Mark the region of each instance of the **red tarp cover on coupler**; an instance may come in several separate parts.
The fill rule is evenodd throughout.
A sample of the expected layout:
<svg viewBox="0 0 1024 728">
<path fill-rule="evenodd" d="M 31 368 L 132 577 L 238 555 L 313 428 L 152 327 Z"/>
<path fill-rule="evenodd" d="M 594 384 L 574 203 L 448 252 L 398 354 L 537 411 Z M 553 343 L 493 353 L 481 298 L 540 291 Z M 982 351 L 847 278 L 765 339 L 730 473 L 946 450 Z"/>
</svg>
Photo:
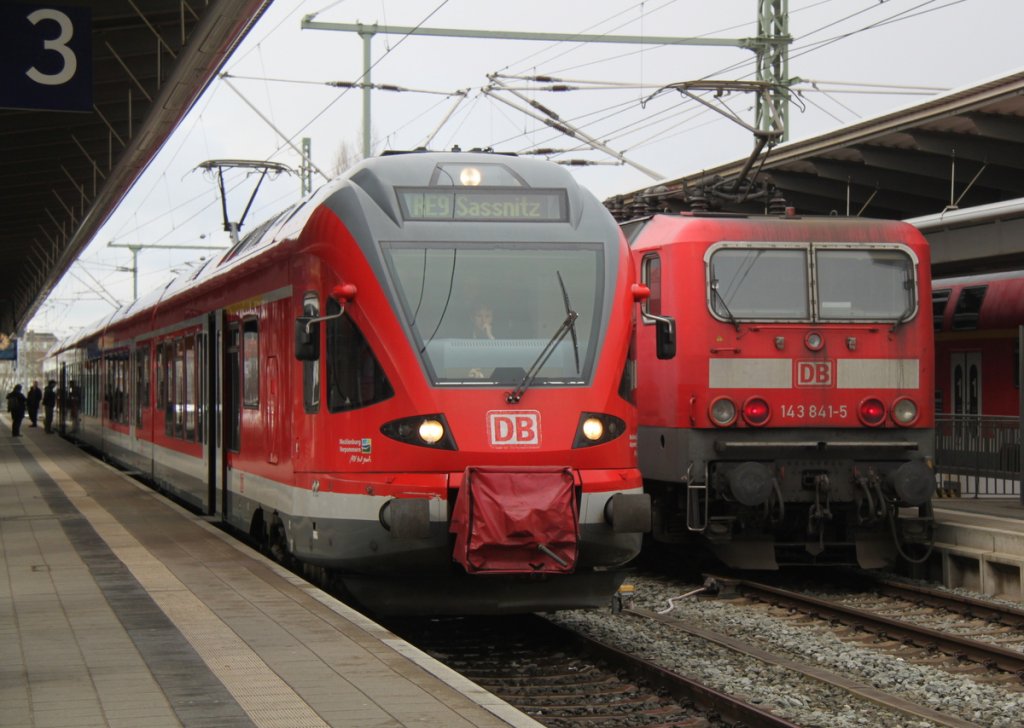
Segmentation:
<svg viewBox="0 0 1024 728">
<path fill-rule="evenodd" d="M 456 535 L 453 558 L 470 573 L 572 573 L 578 556 L 578 505 L 575 497 L 573 473 L 569 468 L 472 468 L 467 468 L 451 519 L 450 531 Z"/>
</svg>

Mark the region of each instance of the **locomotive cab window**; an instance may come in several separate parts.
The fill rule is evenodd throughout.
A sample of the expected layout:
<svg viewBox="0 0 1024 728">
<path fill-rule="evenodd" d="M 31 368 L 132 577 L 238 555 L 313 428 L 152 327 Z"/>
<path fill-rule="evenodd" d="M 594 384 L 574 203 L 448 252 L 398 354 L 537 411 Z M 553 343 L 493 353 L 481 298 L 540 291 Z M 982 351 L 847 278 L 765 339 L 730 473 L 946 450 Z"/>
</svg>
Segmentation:
<svg viewBox="0 0 1024 728">
<path fill-rule="evenodd" d="M 796 248 L 769 249 L 749 247 L 722 247 L 712 252 L 707 267 L 709 308 L 716 317 L 725 320 L 771 319 L 776 320 L 805 320 L 809 316 L 807 254 L 804 249 Z M 775 283 L 781 280 L 791 281 L 792 285 L 780 286 Z"/>
<path fill-rule="evenodd" d="M 542 244 L 525 242 L 511 243 L 452 244 L 448 243 L 390 244 L 383 246 L 414 343 L 433 382 L 438 385 L 518 385 L 533 368 L 537 369 L 531 386 L 585 384 L 590 376 L 602 319 L 604 274 L 603 246 L 599 244 Z"/>
<path fill-rule="evenodd" d="M 319 411 L 320 403 L 320 360 L 318 356 L 315 360 L 303 360 L 303 398 L 305 411 L 311 414 Z M 315 292 L 310 292 L 304 295 L 303 306 L 303 318 L 314 319 L 319 317 L 320 310 L 319 295 Z M 319 324 L 314 324 L 310 327 L 316 338 L 320 336 Z"/>
<path fill-rule="evenodd" d="M 649 288 L 651 294 L 642 304 L 642 312 L 649 315 L 662 316 L 662 301 L 661 258 L 655 254 L 643 257 L 641 272 L 641 282 Z"/>
<path fill-rule="evenodd" d="M 738 321 L 836 321 L 905 322 L 917 312 L 915 260 L 899 245 L 879 245 L 869 249 L 841 244 L 807 243 L 776 244 L 771 248 L 758 247 L 758 243 L 721 243 L 709 249 L 706 259 L 708 309 L 720 320 L 734 323 Z M 777 281 L 788 281 L 787 285 L 778 285 Z"/>
<path fill-rule="evenodd" d="M 390 398 L 395 393 L 377 358 L 362 333 L 348 315 L 337 316 L 341 310 L 337 301 L 329 298 L 327 315 L 331 318 L 327 322 L 327 354 L 326 371 L 327 405 L 330 412 L 345 411 L 367 406 Z"/>
<path fill-rule="evenodd" d="M 823 320 L 861 320 L 880 321 L 893 319 L 903 321 L 910 318 L 916 307 L 913 261 L 901 250 L 893 249 L 861 250 L 825 248 L 816 251 L 816 263 L 818 306 L 818 319 Z"/>
</svg>

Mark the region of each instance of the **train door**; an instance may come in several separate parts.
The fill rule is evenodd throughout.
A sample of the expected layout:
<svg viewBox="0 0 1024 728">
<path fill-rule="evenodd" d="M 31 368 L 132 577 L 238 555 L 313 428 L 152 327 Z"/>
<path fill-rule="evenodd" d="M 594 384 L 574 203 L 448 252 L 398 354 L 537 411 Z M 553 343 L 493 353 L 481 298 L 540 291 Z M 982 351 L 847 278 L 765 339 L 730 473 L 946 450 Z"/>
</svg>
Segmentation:
<svg viewBox="0 0 1024 728">
<path fill-rule="evenodd" d="M 58 384 L 57 386 L 58 396 L 57 401 L 57 420 L 56 427 L 58 432 L 62 435 L 67 435 L 66 423 L 67 411 L 67 392 L 68 382 L 67 367 L 66 363 L 61 362 L 59 366 Z"/>
<path fill-rule="evenodd" d="M 321 337 L 321 323 L 312 323 L 309 330 L 313 337 L 313 351 L 315 358 L 307 355 L 301 358 L 301 368 L 303 404 L 301 409 L 296 407 L 293 411 L 294 415 L 292 437 L 296 443 L 303 443 L 302 447 L 294 448 L 293 461 L 296 472 L 309 470 L 309 459 L 316 446 L 317 429 L 316 424 L 321 406 L 321 362 L 322 358 Z M 319 320 L 321 313 L 319 294 L 315 291 L 310 291 L 304 294 L 302 316 L 309 320 Z"/>
<path fill-rule="evenodd" d="M 950 372 L 951 412 L 955 415 L 967 415 L 976 416 L 981 414 L 982 410 L 981 394 L 982 377 L 981 356 L 980 352 L 955 352 L 950 354 Z"/>
<path fill-rule="evenodd" d="M 223 316 L 223 312 L 209 314 L 204 325 L 204 331 L 199 348 L 199 360 L 198 364 L 200 388 L 198 394 L 199 412 L 204 414 L 200 429 L 203 446 L 204 463 L 206 464 L 208 489 L 207 500 L 211 514 L 223 514 L 223 452 L 221 444 L 221 424 L 218 416 L 222 409 L 218 405 L 218 393 L 220 389 L 219 374 L 221 368 L 217 365 L 221 360 L 219 355 Z"/>
<path fill-rule="evenodd" d="M 236 321 L 229 323 L 225 312 L 220 312 L 220 330 L 221 348 L 219 362 L 221 386 L 218 391 L 220 436 L 219 460 L 222 512 L 225 520 L 231 521 L 233 504 L 230 495 L 230 483 L 232 476 L 232 456 L 239 451 L 240 441 L 241 409 L 242 404 L 240 395 L 241 381 L 240 359 L 241 353 L 241 333 L 240 322 Z"/>
<path fill-rule="evenodd" d="M 967 452 L 976 451 L 979 425 L 977 417 L 981 412 L 981 354 L 977 352 L 952 352 L 950 356 L 950 373 L 951 411 L 954 416 L 953 425 L 953 448 L 958 451 Z"/>
</svg>

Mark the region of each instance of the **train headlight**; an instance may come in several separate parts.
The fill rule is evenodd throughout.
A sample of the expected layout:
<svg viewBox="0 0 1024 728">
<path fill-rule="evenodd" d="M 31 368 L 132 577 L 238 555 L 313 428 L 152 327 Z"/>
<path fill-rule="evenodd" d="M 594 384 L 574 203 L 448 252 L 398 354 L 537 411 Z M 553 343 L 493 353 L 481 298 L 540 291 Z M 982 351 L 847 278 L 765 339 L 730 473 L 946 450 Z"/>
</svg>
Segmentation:
<svg viewBox="0 0 1024 728">
<path fill-rule="evenodd" d="M 444 416 L 440 414 L 430 414 L 404 418 L 388 422 L 381 426 L 380 431 L 386 436 L 402 443 L 435 449 L 456 450 L 457 447 Z"/>
<path fill-rule="evenodd" d="M 881 401 L 875 398 L 868 398 L 861 402 L 858 409 L 858 414 L 862 423 L 872 427 L 879 426 L 884 420 L 886 412 L 885 408 Z"/>
<path fill-rule="evenodd" d="M 907 398 L 900 398 L 892 405 L 892 418 L 898 425 L 905 426 L 910 426 L 917 420 L 919 412 L 915 403 L 911 400 Z"/>
<path fill-rule="evenodd" d="M 418 432 L 421 439 L 425 442 L 432 445 L 440 441 L 444 435 L 445 429 L 442 423 L 435 419 L 425 419 L 419 426 Z"/>
<path fill-rule="evenodd" d="M 463 186 L 479 186 L 482 180 L 482 175 L 480 170 L 475 167 L 465 167 L 461 169 L 459 176 L 460 182 Z"/>
<path fill-rule="evenodd" d="M 626 426 L 625 421 L 617 417 L 605 414 L 583 412 L 579 420 L 574 441 L 573 448 L 579 448 L 592 446 L 605 443 L 615 439 L 625 432 Z"/>
<path fill-rule="evenodd" d="M 729 426 L 735 422 L 737 414 L 736 407 L 731 399 L 724 397 L 719 397 L 712 402 L 709 408 L 709 414 L 710 418 L 714 424 L 720 427 Z"/>
<path fill-rule="evenodd" d="M 770 419 L 770 408 L 767 402 L 763 398 L 757 397 L 751 397 L 744 403 L 742 411 L 744 420 L 748 425 L 755 426 L 762 426 Z"/>
<path fill-rule="evenodd" d="M 583 421 L 581 428 L 582 433 L 587 440 L 596 441 L 602 437 L 604 432 L 604 426 L 600 419 L 594 417 L 590 417 Z"/>
</svg>

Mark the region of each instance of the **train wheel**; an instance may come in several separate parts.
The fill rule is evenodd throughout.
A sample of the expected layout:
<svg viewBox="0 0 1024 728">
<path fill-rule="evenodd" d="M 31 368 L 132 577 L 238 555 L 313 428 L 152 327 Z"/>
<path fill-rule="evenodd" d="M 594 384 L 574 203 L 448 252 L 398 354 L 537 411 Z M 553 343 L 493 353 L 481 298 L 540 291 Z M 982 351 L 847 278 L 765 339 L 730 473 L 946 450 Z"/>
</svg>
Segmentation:
<svg viewBox="0 0 1024 728">
<path fill-rule="evenodd" d="M 279 515 L 275 512 L 272 517 L 270 523 L 267 536 L 267 549 L 269 553 L 275 560 L 287 567 L 291 560 L 291 556 L 288 547 L 285 527 Z"/>
</svg>

